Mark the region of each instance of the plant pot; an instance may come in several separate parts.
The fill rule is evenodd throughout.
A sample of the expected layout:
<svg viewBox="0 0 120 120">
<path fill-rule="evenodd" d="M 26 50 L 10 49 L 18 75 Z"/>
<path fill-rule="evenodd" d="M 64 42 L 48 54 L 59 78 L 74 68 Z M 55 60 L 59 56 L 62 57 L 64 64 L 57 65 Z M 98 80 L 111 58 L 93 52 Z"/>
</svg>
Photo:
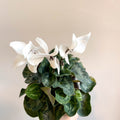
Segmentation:
<svg viewBox="0 0 120 120">
<path fill-rule="evenodd" d="M 74 115 L 75 116 L 70 117 L 66 114 L 62 116 L 60 120 L 77 120 L 78 116 L 78 114 Z"/>
</svg>

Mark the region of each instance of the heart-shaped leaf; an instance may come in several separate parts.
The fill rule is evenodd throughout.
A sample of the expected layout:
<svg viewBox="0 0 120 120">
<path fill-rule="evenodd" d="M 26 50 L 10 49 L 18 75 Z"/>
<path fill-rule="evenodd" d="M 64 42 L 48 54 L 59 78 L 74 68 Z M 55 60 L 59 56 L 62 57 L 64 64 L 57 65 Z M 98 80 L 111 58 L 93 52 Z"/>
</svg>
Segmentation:
<svg viewBox="0 0 120 120">
<path fill-rule="evenodd" d="M 88 116 L 90 114 L 91 110 L 90 99 L 90 95 L 87 93 L 80 92 L 82 93 L 82 101 L 80 101 L 81 106 L 77 113 L 81 116 Z"/>
<path fill-rule="evenodd" d="M 64 94 L 62 89 L 59 89 L 55 91 L 55 97 L 56 101 L 60 103 L 61 104 L 66 104 L 70 101 L 71 97 L 67 95 Z"/>
<path fill-rule="evenodd" d="M 92 80 L 86 71 L 81 62 L 76 62 L 72 65 L 71 70 L 74 74 L 77 80 L 79 80 L 81 82 L 80 86 L 82 91 L 86 93 L 90 92 L 96 84 L 96 82 Z"/>
<path fill-rule="evenodd" d="M 39 65 L 37 69 L 38 73 L 41 75 L 46 72 L 49 72 L 49 68 L 50 64 L 48 60 L 45 58 L 44 59 Z"/>
<path fill-rule="evenodd" d="M 28 98 L 30 97 L 25 96 L 24 101 L 24 108 L 27 114 L 31 116 L 32 117 L 37 117 L 38 115 L 39 108 L 40 110 L 42 107 L 41 101 L 37 100 L 39 99 L 35 100 Z"/>
<path fill-rule="evenodd" d="M 35 73 L 33 73 L 29 70 L 28 65 L 26 65 L 22 73 L 24 78 L 26 78 L 33 75 Z"/>
<path fill-rule="evenodd" d="M 79 102 L 75 96 L 72 96 L 70 102 L 64 105 L 64 111 L 70 116 L 74 116 L 79 108 Z"/>
<path fill-rule="evenodd" d="M 47 72 L 45 73 L 43 73 L 42 76 L 42 82 L 45 87 L 51 87 L 51 86 L 56 80 L 56 76 L 52 74 L 50 74 Z"/>
<path fill-rule="evenodd" d="M 27 87 L 27 88 L 25 92 L 28 97 L 32 99 L 36 99 L 40 98 L 43 94 L 42 90 L 40 89 L 40 85 L 35 83 L 31 84 Z"/>
<path fill-rule="evenodd" d="M 74 87 L 73 80 L 72 82 L 72 77 L 70 76 L 65 76 L 63 77 L 58 77 L 55 82 L 54 82 L 52 86 L 54 87 L 52 88 L 58 88 L 56 87 L 62 88 L 64 93 L 69 96 L 73 95 L 75 90 Z"/>
</svg>

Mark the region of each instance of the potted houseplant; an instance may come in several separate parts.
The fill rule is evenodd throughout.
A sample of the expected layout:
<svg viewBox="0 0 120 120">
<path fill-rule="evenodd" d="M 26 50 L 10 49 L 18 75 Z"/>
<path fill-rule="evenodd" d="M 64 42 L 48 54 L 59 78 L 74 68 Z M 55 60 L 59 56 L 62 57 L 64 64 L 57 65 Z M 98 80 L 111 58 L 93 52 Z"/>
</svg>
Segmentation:
<svg viewBox="0 0 120 120">
<path fill-rule="evenodd" d="M 77 115 L 77 114 L 81 116 L 88 116 L 91 111 L 90 97 L 89 93 L 93 88 L 96 84 L 96 83 L 93 77 L 89 76 L 82 64 L 79 58 L 74 56 L 74 54 L 79 53 L 79 54 L 83 53 L 86 47 L 88 41 L 92 33 L 88 33 L 88 34 L 80 37 L 76 37 L 73 33 L 72 43 L 70 47 L 69 47 L 62 45 L 58 46 L 60 47 L 55 46 L 55 48 L 50 51 L 49 52 L 48 47 L 46 43 L 40 38 L 36 38 L 36 42 L 40 45 L 39 46 L 35 46 L 31 41 L 27 44 L 23 42 L 15 41 L 11 42 L 10 45 L 18 54 L 16 62 L 16 66 L 21 66 L 19 65 L 27 64 L 26 65 L 23 71 L 23 76 L 25 79 L 25 83 L 28 84 L 26 88 L 22 88 L 20 92 L 20 96 L 25 95 L 24 98 L 24 108 L 27 114 L 32 117 L 37 117 L 41 120 L 60 120 L 66 119 L 66 120 L 70 118 L 77 119 L 72 117 L 73 116 Z"/>
</svg>

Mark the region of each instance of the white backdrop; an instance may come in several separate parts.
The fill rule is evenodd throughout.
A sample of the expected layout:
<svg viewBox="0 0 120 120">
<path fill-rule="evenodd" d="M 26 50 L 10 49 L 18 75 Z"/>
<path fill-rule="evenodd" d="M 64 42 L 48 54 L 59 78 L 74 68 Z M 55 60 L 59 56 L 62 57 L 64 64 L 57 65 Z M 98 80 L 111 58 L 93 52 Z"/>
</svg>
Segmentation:
<svg viewBox="0 0 120 120">
<path fill-rule="evenodd" d="M 58 44 L 70 44 L 73 32 L 78 36 L 92 31 L 92 36 L 88 44 L 86 51 L 80 57 L 89 74 L 95 77 L 97 82 L 97 86 L 94 89 L 91 94 L 92 112 L 89 117 L 83 118 L 79 118 L 79 120 L 120 120 L 120 103 L 119 105 L 120 97 L 120 52 L 119 54 L 120 48 L 120 0 L 58 0 L 60 1 L 54 0 L 0 0 L 0 62 L 0 120 L 38 120 L 30 118 L 24 111 L 23 106 L 23 98 L 18 97 L 20 89 L 26 86 L 23 79 L 22 74 L 23 67 L 16 69 L 13 68 L 13 62 L 16 55 L 14 51 L 9 47 L 9 42 L 15 40 L 27 42 L 30 40 L 33 41 L 38 36 L 43 38 L 48 44 L 51 48 Z"/>
</svg>

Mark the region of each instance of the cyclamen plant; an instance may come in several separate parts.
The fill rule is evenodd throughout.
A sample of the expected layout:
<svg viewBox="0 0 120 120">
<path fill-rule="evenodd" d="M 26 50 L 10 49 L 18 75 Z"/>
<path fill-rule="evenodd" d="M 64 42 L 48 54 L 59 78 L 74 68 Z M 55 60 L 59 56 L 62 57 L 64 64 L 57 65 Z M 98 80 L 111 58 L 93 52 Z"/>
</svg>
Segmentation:
<svg viewBox="0 0 120 120">
<path fill-rule="evenodd" d="M 26 65 L 23 71 L 23 76 L 25 79 L 25 83 L 28 84 L 27 88 L 22 88 L 20 94 L 20 96 L 25 95 L 24 100 L 24 108 L 27 114 L 32 117 L 39 117 L 40 120 L 60 120 L 61 117 L 66 113 L 69 117 L 73 116 L 77 113 L 81 116 L 87 116 L 90 114 L 91 110 L 90 97 L 89 93 L 93 88 L 96 84 L 95 80 L 93 77 L 89 76 L 78 57 L 74 57 L 73 54 L 80 54 L 84 52 L 89 39 L 92 33 L 88 33 L 88 34 L 80 37 L 76 37 L 74 33 L 72 39 L 72 43 L 70 47 L 62 45 L 58 46 L 54 46 L 56 47 L 50 51 L 49 52 L 48 47 L 44 40 L 40 38 L 36 38 L 36 42 L 38 43 L 38 46 L 33 45 L 31 41 L 27 44 L 23 42 L 15 41 L 10 43 L 10 46 L 15 50 L 18 55 L 16 61 L 16 66 L 21 66 L 19 65 L 27 64 Z"/>
</svg>

